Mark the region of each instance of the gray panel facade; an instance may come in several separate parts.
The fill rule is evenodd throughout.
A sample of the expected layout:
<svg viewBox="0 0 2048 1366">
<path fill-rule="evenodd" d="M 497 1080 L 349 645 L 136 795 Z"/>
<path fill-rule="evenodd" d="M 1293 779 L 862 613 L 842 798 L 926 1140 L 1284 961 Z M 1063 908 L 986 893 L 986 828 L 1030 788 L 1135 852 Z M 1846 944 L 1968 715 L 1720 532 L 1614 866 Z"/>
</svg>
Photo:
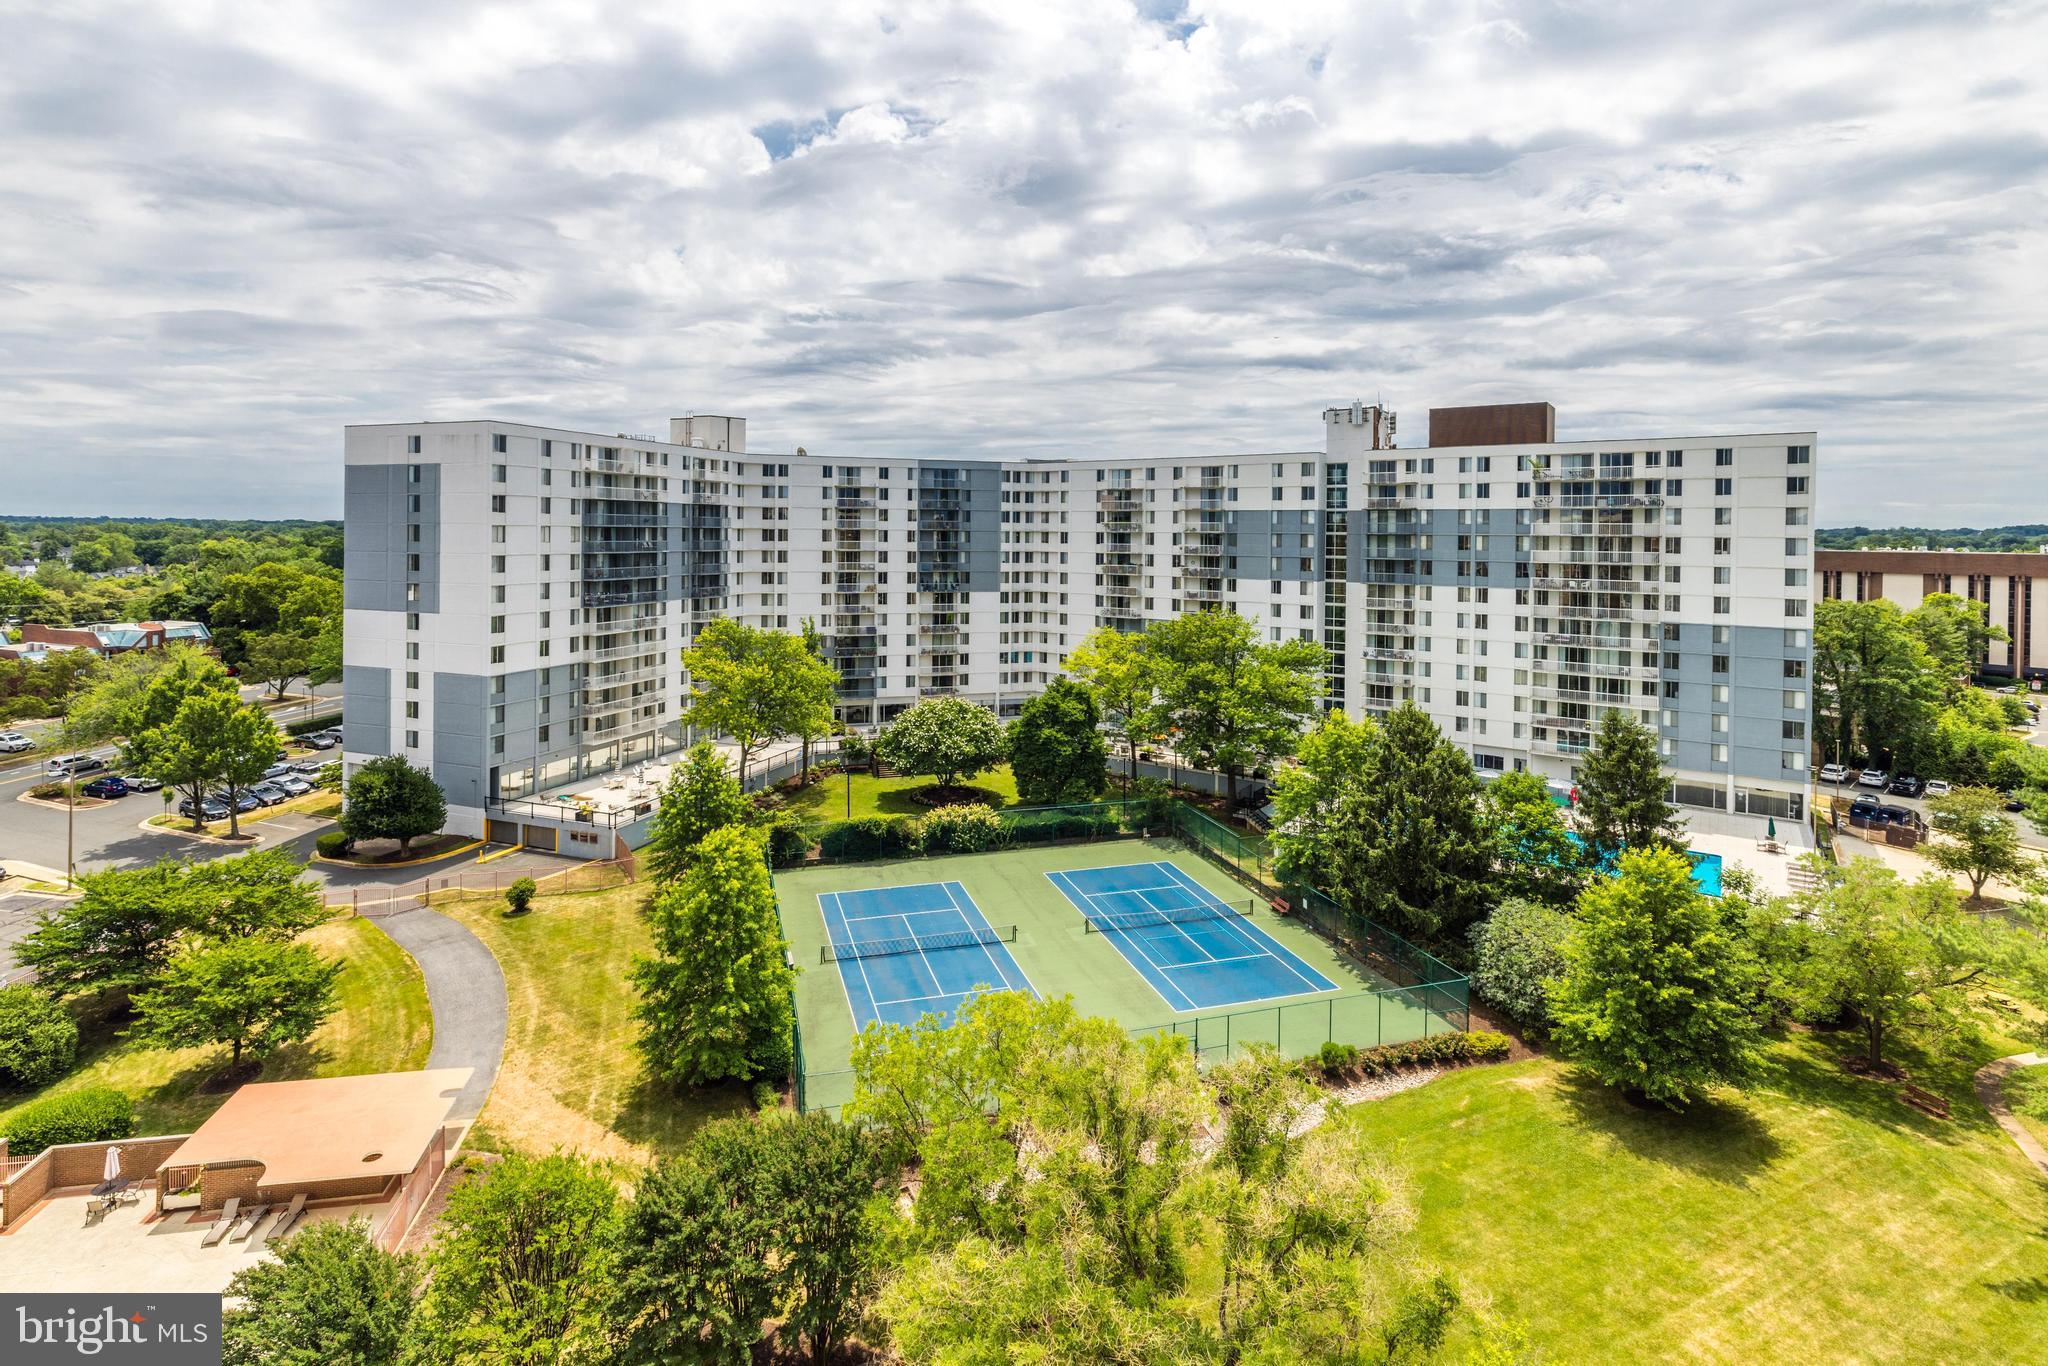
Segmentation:
<svg viewBox="0 0 2048 1366">
<path fill-rule="evenodd" d="M 358 610 L 438 612 L 439 606 L 440 465 L 434 463 L 351 465 L 345 467 L 344 507 L 345 515 L 344 607 Z M 417 600 L 408 602 L 407 584 L 418 584 Z M 419 569 L 409 569 L 409 555 L 419 556 Z M 417 467 L 420 481 L 411 483 L 409 471 Z"/>
<path fill-rule="evenodd" d="M 433 679 L 433 714 L 432 759 L 433 775 L 451 805 L 481 809 L 486 803 L 489 737 L 488 681 L 484 676 L 436 672 Z"/>
<path fill-rule="evenodd" d="M 1226 571 L 1232 577 L 1247 580 L 1316 581 L 1322 578 L 1318 514 L 1313 508 L 1251 512 L 1227 511 L 1224 516 Z M 1302 536 L 1308 537 L 1308 549 L 1303 549 Z"/>
<path fill-rule="evenodd" d="M 348 752 L 377 756 L 391 753 L 391 669 L 384 667 L 345 665 L 343 669 L 343 717 Z"/>
</svg>

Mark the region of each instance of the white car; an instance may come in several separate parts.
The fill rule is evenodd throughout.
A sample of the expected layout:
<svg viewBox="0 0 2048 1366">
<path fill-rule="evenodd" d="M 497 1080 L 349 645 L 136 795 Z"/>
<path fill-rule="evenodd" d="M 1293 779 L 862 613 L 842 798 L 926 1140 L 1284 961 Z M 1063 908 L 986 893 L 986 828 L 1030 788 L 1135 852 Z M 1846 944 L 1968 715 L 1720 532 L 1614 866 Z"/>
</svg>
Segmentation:
<svg viewBox="0 0 2048 1366">
<path fill-rule="evenodd" d="M 34 748 L 34 741 L 26 735 L 12 731 L 0 732 L 0 753 L 18 753 Z"/>
<path fill-rule="evenodd" d="M 1945 780 L 1931 780 L 1926 784 L 1923 795 L 1928 798 L 1936 798 L 1948 796 L 1951 791 L 1951 784 Z"/>
<path fill-rule="evenodd" d="M 1839 764 L 1826 764 L 1819 770 L 1819 781 L 1828 784 L 1837 784 L 1848 781 L 1850 777 L 1850 771 L 1846 766 Z"/>
<path fill-rule="evenodd" d="M 1889 775 L 1884 771 L 1873 769 L 1863 770 L 1858 780 L 1858 786 L 1882 791 L 1889 785 Z"/>
</svg>

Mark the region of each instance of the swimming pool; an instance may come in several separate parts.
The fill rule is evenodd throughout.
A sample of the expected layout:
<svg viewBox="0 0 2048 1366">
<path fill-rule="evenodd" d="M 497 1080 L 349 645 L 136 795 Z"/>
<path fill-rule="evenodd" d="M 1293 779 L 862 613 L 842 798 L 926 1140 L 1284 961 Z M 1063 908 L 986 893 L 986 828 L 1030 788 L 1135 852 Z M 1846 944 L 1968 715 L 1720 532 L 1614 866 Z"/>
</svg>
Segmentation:
<svg viewBox="0 0 2048 1366">
<path fill-rule="evenodd" d="M 1723 860 L 1720 855 L 1704 851 L 1687 850 L 1686 854 L 1692 865 L 1692 874 L 1695 884 L 1703 894 L 1718 897 L 1722 895 L 1722 882 Z M 1567 832 L 1567 838 L 1583 850 L 1584 842 L 1575 832 Z M 1611 863 L 1599 870 L 1603 872 L 1613 872 Z"/>
</svg>

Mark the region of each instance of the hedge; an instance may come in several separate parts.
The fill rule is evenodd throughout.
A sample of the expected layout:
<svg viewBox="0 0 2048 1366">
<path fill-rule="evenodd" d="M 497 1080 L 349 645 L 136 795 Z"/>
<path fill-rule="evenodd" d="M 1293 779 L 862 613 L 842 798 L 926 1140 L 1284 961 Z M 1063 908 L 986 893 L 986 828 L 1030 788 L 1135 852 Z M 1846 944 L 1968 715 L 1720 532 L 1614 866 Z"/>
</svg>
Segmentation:
<svg viewBox="0 0 2048 1366">
<path fill-rule="evenodd" d="M 288 723 L 284 728 L 287 735 L 295 737 L 331 729 L 338 723 L 332 718 L 305 718 Z"/>
<path fill-rule="evenodd" d="M 347 854 L 350 846 L 349 836 L 336 830 L 317 835 L 315 844 L 316 851 L 321 857 L 334 858 Z"/>
<path fill-rule="evenodd" d="M 771 866 L 777 868 L 789 868 L 803 863 L 809 854 L 811 840 L 798 821 L 784 817 L 778 817 L 767 826 L 767 856 Z"/>
<path fill-rule="evenodd" d="M 1123 833 L 1122 824 L 1116 816 L 1095 812 L 1067 812 L 1055 811 L 1025 812 L 1002 817 L 1013 842 L 1021 844 L 1070 840 L 1110 838 Z"/>
<path fill-rule="evenodd" d="M 1007 847 L 1011 835 L 995 812 L 984 806 L 963 804 L 938 807 L 919 820 L 916 832 L 918 847 L 927 854 L 984 852 Z"/>
<path fill-rule="evenodd" d="M 126 1138 L 134 1134 L 135 1124 L 132 1105 L 128 1097 L 116 1089 L 97 1087 L 53 1095 L 23 1107 L 5 1125 L 5 1134 L 12 1156 L 30 1156 L 52 1146 Z"/>
<path fill-rule="evenodd" d="M 1387 1045 L 1361 1049 L 1351 1045 L 1333 1042 L 1325 1043 L 1314 1063 L 1327 1077 L 1334 1078 L 1355 1070 L 1367 1077 L 1383 1076 L 1409 1067 L 1450 1066 L 1505 1060 L 1511 1051 L 1508 1037 L 1490 1030 L 1448 1033 Z"/>
<path fill-rule="evenodd" d="M 821 853 L 828 860 L 859 860 L 883 857 L 893 854 L 915 854 L 919 849 L 915 819 L 907 816 L 873 816 L 833 822 L 818 830 L 818 842 Z"/>
</svg>

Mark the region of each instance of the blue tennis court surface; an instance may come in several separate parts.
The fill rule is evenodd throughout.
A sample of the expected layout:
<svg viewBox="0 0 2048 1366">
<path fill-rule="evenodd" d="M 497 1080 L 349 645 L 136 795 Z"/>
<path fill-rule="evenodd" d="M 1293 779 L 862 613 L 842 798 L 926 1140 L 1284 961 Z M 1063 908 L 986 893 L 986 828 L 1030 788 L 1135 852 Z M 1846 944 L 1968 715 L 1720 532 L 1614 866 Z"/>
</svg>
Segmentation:
<svg viewBox="0 0 2048 1366">
<path fill-rule="evenodd" d="M 950 1017 L 955 1007 L 980 989 L 1033 990 L 1003 942 L 957 942 L 992 929 L 960 882 L 948 882 L 820 894 L 819 901 L 833 950 L 844 953 L 836 961 L 858 1031 L 874 1020 L 908 1025 L 927 1012 Z M 863 945 L 871 949 L 885 946 L 891 951 L 861 957 Z"/>
<path fill-rule="evenodd" d="M 1264 932 L 1251 918 L 1237 911 L 1170 863 L 1157 862 L 1050 873 L 1048 877 L 1159 994 L 1177 1010 L 1194 1010 L 1336 990 L 1333 983 Z"/>
</svg>

